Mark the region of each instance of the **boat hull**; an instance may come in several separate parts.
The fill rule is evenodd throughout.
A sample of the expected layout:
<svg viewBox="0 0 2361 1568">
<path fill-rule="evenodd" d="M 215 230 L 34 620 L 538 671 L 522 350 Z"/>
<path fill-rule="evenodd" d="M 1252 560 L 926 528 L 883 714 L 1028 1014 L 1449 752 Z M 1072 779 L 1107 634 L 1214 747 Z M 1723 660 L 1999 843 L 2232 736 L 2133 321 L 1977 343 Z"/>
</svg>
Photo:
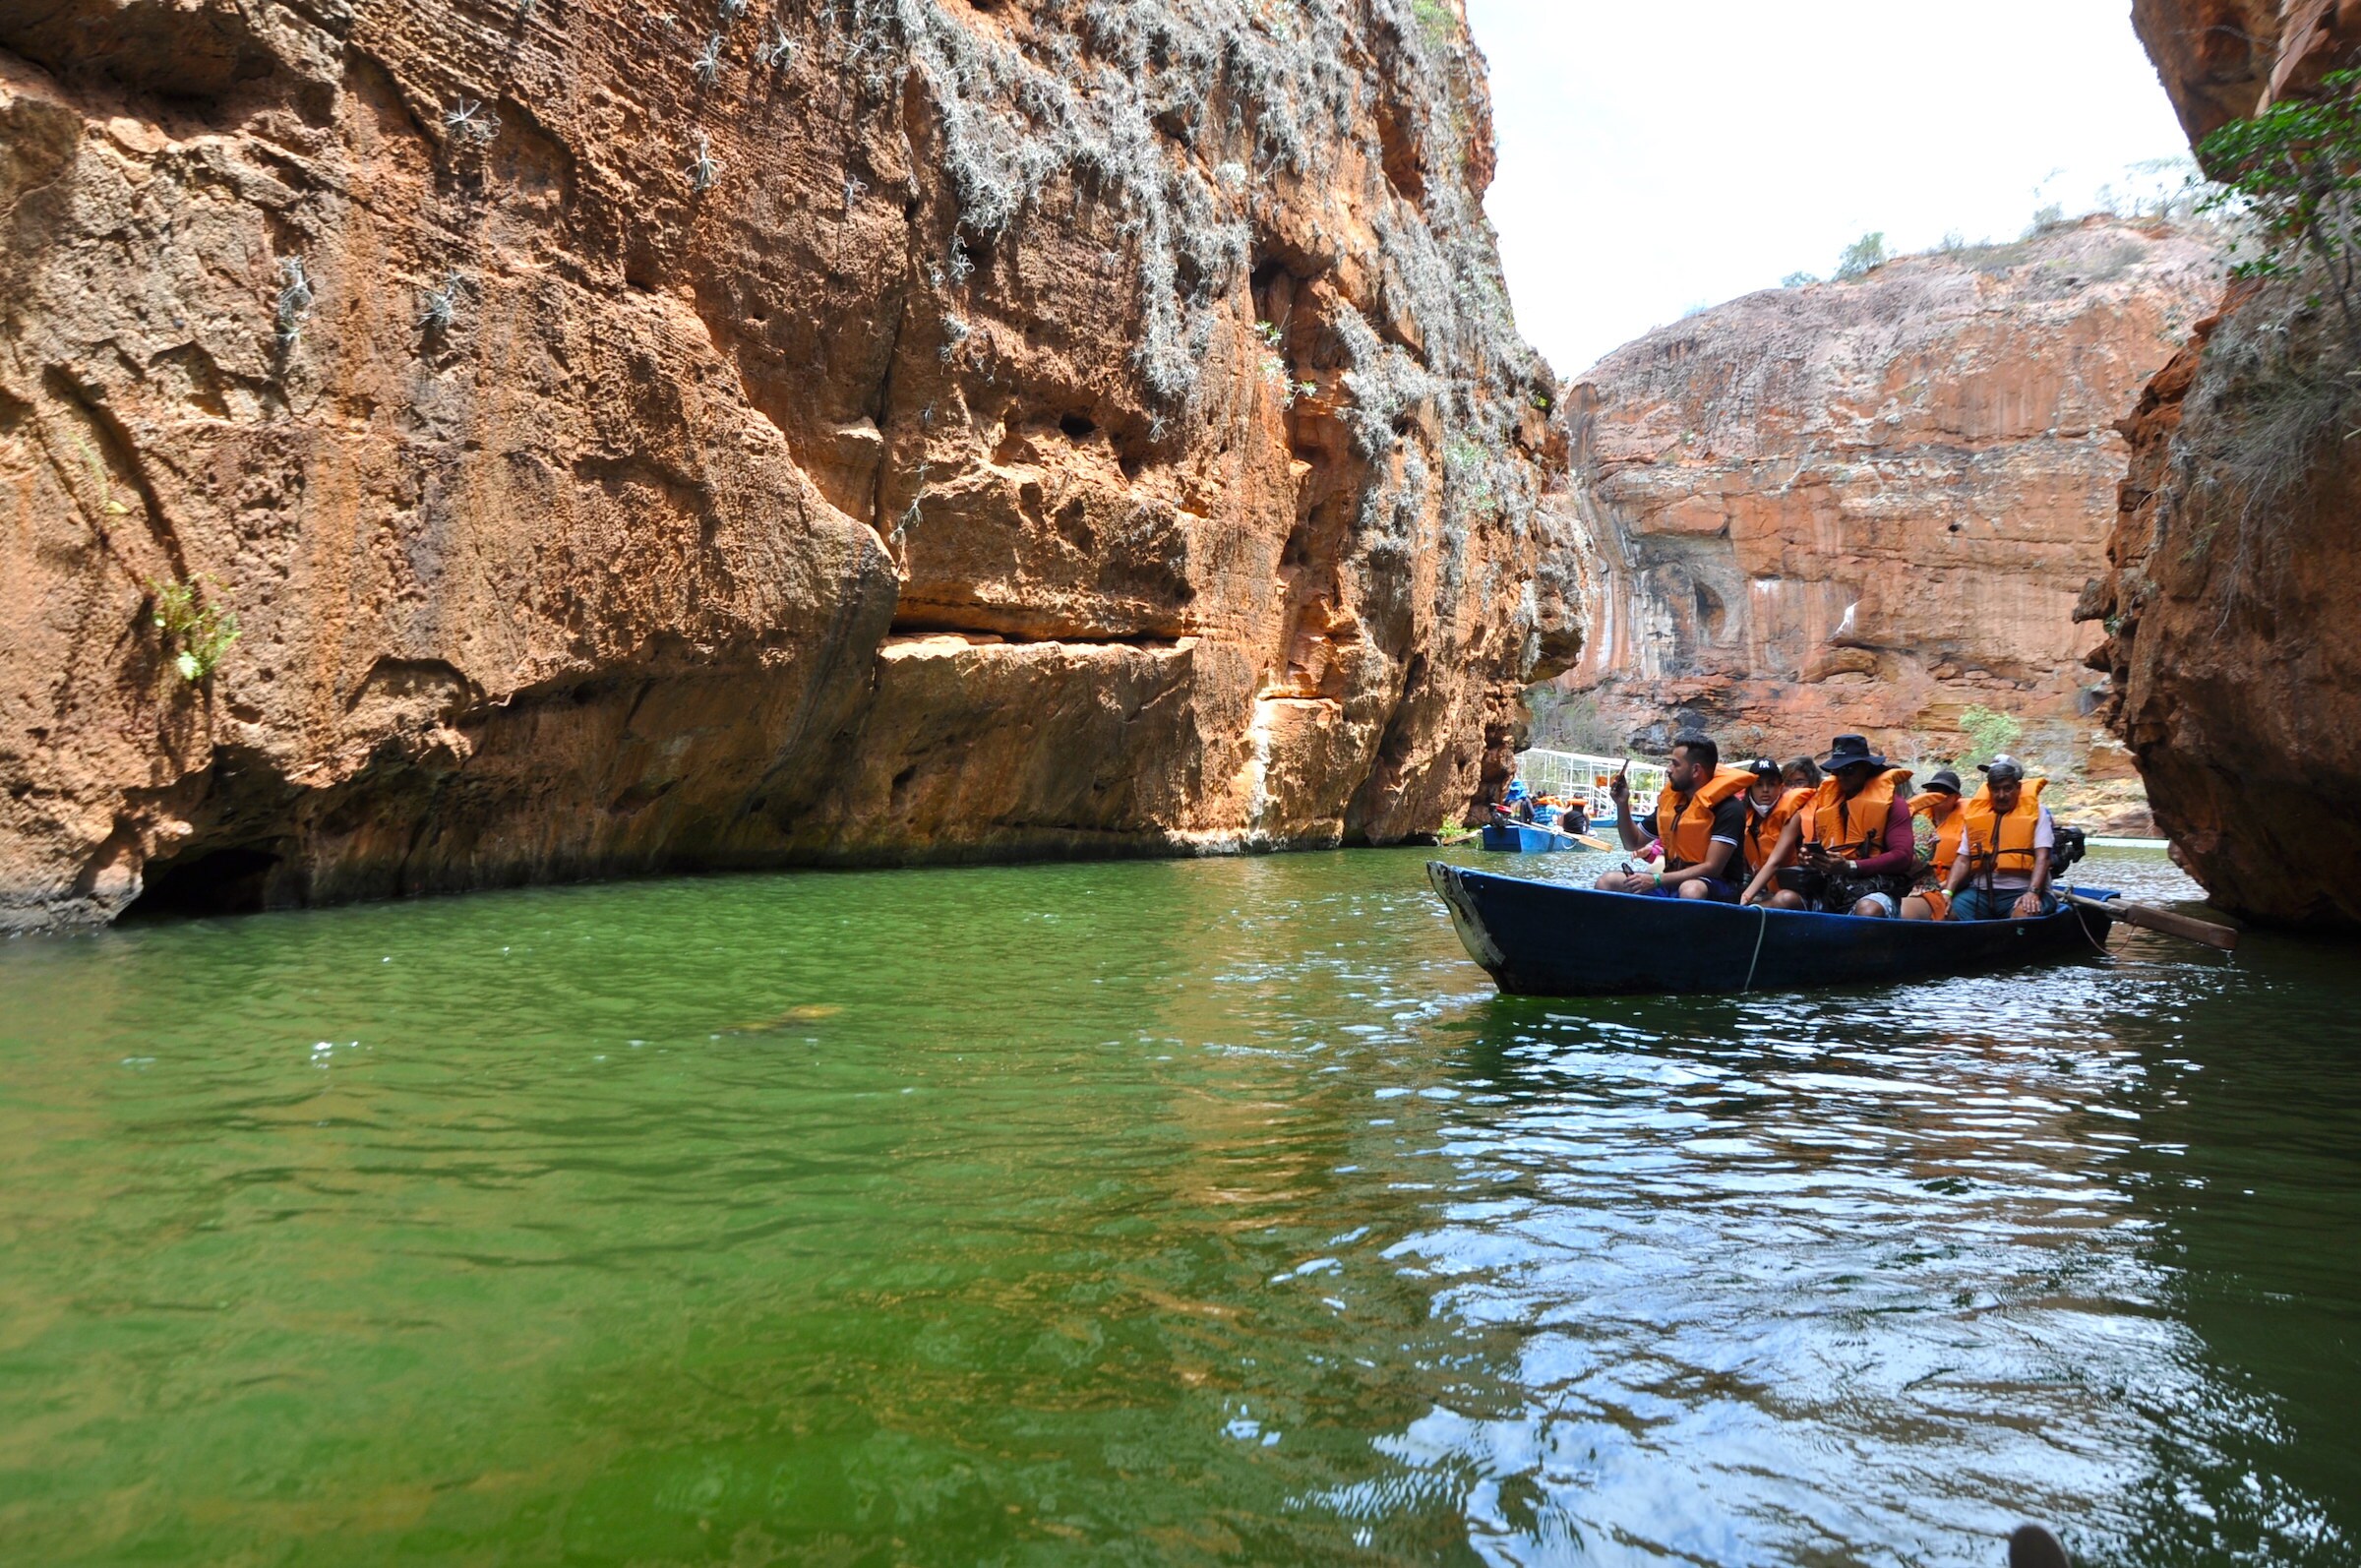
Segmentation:
<svg viewBox="0 0 2361 1568">
<path fill-rule="evenodd" d="M 1430 862 L 1427 873 L 1469 953 L 1507 994 L 1544 995 L 1681 994 L 1798 989 L 1883 982 L 2010 968 L 2102 952 L 2112 920 L 2103 913 L 2071 907 L 2039 919 L 1975 922 L 1917 922 L 1779 910 L 1603 892 Z M 2110 890 L 2078 888 L 2089 897 L 2111 899 Z"/>
</svg>

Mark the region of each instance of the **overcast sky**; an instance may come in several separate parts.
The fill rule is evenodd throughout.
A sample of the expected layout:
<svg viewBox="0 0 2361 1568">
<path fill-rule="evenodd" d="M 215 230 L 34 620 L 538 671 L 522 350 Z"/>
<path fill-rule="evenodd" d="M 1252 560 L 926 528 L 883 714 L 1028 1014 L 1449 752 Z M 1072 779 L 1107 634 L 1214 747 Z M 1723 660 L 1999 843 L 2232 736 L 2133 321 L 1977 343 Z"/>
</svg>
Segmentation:
<svg viewBox="0 0 2361 1568">
<path fill-rule="evenodd" d="M 1488 58 L 1500 157 L 1488 200 L 1521 328 L 1560 373 L 1573 376 L 1621 343 L 1693 308 L 1772 285 L 1797 270 L 1827 275 L 1842 248 L 1868 230 L 1883 230 L 1894 250 L 1928 249 L 1945 236 L 2015 238 L 2044 202 L 2088 211 L 2102 185 L 2124 186 L 2129 165 L 2187 155 L 2188 148 L 2128 20 L 2129 0 L 1988 0 L 1941 5 L 1906 0 L 1469 0 L 1474 36 Z"/>
</svg>

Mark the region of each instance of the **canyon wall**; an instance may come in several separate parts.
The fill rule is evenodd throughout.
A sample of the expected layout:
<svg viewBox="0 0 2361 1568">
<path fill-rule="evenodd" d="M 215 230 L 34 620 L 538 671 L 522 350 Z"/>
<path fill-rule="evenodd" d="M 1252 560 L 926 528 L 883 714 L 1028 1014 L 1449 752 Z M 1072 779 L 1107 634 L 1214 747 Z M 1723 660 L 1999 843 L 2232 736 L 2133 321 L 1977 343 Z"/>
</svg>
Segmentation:
<svg viewBox="0 0 2361 1568">
<path fill-rule="evenodd" d="M 1680 724 L 1701 726 L 1734 748 L 1786 754 L 1824 747 L 1834 732 L 1866 732 L 1898 758 L 1952 758 L 1966 748 L 1961 715 L 1976 704 L 2017 717 L 2027 728 L 2021 748 L 2074 777 L 2130 778 L 2130 758 L 2098 728 L 2083 659 L 2099 637 L 2069 615 L 2100 558 L 2128 450 L 2114 424 L 2218 296 L 2222 265 L 2210 231 L 2094 217 L 2023 240 L 1897 260 L 1855 279 L 1763 291 L 1684 318 L 1607 355 L 1567 398 L 1579 490 L 1601 554 L 1590 639 L 1578 671 L 1561 678 L 1596 745 L 1663 745 Z M 2113 792 L 2119 826 L 2140 827 L 2135 789 Z"/>
<path fill-rule="evenodd" d="M 1459 814 L 1506 766 L 1522 682 L 1565 665 L 1579 643 L 1583 571 L 1546 370 L 1516 335 L 1480 200 L 1492 168 L 1485 86 L 1458 9 L 1428 0 L 692 0 L 674 11 L 603 0 L 26 0 L 0 13 L 0 931 L 108 921 L 130 905 L 238 909 L 668 869 L 1391 841 Z M 239 628 L 215 664 L 211 614 Z"/>
<path fill-rule="evenodd" d="M 2348 614 L 2361 596 L 2360 340 L 2314 276 L 2237 284 L 2196 340 L 2148 386 L 2126 426 L 2134 451 L 2103 575 L 2077 612 L 2110 633 L 2090 661 L 2111 674 L 2110 720 L 2136 754 L 2157 816 L 2184 863 L 2221 906 L 2265 923 L 2361 928 L 2361 662 Z M 2361 5 L 2312 0 L 2140 0 L 2134 18 L 2192 139 L 2316 86 L 2361 45 Z"/>
</svg>

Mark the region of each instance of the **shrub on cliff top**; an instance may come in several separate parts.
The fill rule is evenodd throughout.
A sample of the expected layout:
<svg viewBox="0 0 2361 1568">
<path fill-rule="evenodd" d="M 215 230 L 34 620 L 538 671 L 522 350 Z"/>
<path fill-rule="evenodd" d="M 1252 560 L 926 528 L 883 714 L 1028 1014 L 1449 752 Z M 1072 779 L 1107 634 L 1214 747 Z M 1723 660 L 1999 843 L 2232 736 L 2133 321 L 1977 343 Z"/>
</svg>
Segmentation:
<svg viewBox="0 0 2361 1568">
<path fill-rule="evenodd" d="M 1839 280 L 1848 280 L 1862 276 L 1890 260 L 1883 231 L 1870 231 L 1842 251 L 1834 275 Z"/>
</svg>

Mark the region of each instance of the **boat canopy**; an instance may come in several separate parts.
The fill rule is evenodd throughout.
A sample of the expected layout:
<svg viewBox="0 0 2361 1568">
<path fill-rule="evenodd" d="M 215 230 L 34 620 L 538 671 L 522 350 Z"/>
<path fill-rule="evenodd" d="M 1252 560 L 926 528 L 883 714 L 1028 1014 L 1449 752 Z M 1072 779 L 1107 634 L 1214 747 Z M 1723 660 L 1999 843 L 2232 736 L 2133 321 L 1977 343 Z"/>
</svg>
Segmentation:
<svg viewBox="0 0 2361 1568">
<path fill-rule="evenodd" d="M 1616 815 L 1607 785 L 1627 761 L 1625 757 L 1536 749 L 1517 754 L 1517 776 L 1531 794 L 1581 806 L 1592 819 L 1604 820 Z M 1630 797 L 1642 812 L 1668 783 L 1663 766 L 1636 759 L 1629 759 Z"/>
</svg>

